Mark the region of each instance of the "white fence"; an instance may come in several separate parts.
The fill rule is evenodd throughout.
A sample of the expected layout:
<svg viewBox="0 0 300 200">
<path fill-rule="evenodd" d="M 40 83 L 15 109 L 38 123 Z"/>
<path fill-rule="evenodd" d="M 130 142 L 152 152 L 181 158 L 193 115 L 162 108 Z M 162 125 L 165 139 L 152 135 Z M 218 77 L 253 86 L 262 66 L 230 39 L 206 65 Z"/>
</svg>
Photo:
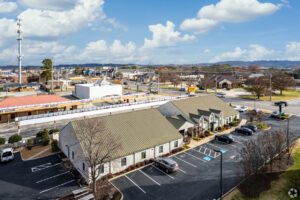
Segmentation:
<svg viewBox="0 0 300 200">
<path fill-rule="evenodd" d="M 118 112 L 122 112 L 132 110 L 142 109 L 149 108 L 161 105 L 169 101 L 183 99 L 188 97 L 188 95 L 184 95 L 184 96 L 173 97 L 169 97 L 152 100 L 148 100 L 139 102 L 120 104 L 110 105 L 108 106 L 96 107 L 81 109 L 51 113 L 39 115 L 28 116 L 17 118 L 15 120 L 19 122 L 19 126 L 20 126 L 43 123 L 52 122 L 56 122 L 62 120 L 67 120 L 77 118 L 82 118 L 95 115 L 110 114 Z"/>
</svg>

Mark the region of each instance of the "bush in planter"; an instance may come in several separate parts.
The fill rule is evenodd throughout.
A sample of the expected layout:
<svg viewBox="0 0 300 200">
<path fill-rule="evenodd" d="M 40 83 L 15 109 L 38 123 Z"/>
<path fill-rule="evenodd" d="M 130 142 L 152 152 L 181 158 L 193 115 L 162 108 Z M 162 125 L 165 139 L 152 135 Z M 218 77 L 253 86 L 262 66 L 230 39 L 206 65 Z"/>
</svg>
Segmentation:
<svg viewBox="0 0 300 200">
<path fill-rule="evenodd" d="M 38 132 L 36 136 L 37 137 L 41 138 L 42 145 L 47 146 L 49 144 L 50 140 L 49 133 L 47 129 L 45 129 L 43 130 Z"/>
<path fill-rule="evenodd" d="M 6 140 L 5 138 L 0 138 L 0 145 L 1 145 L 5 144 Z"/>
<path fill-rule="evenodd" d="M 28 139 L 27 142 L 26 146 L 28 150 L 31 150 L 33 146 L 33 139 Z"/>
<path fill-rule="evenodd" d="M 52 150 L 52 152 L 56 152 L 59 151 L 58 141 L 57 140 L 53 140 L 51 144 Z"/>
<path fill-rule="evenodd" d="M 49 135 L 50 135 L 54 133 L 59 132 L 59 129 L 52 129 L 50 130 L 49 131 Z"/>
<path fill-rule="evenodd" d="M 17 134 L 10 136 L 8 142 L 9 143 L 11 144 L 14 143 L 18 142 L 22 140 L 22 136 L 18 134 Z"/>
</svg>

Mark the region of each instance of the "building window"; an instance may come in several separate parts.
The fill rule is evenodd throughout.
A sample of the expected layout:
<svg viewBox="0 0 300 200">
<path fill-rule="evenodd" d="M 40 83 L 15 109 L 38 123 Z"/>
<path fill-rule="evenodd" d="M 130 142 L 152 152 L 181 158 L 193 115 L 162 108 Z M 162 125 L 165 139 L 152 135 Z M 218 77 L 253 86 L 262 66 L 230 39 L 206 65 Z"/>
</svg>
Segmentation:
<svg viewBox="0 0 300 200">
<path fill-rule="evenodd" d="M 72 150 L 72 158 L 74 161 L 74 152 Z"/>
<path fill-rule="evenodd" d="M 82 163 L 82 170 L 85 171 L 85 163 Z"/>
<path fill-rule="evenodd" d="M 177 148 L 178 146 L 178 141 L 175 141 L 174 143 L 174 147 Z"/>
<path fill-rule="evenodd" d="M 126 157 L 124 158 L 122 158 L 121 161 L 121 166 L 126 166 L 127 165 L 127 161 Z"/>
<path fill-rule="evenodd" d="M 146 151 L 145 151 L 141 153 L 141 158 L 144 159 L 146 158 Z"/>
<path fill-rule="evenodd" d="M 159 153 L 162 153 L 163 151 L 163 146 L 159 146 Z"/>
<path fill-rule="evenodd" d="M 100 165 L 99 169 L 99 173 L 102 174 L 104 173 L 104 164 L 103 164 L 101 165 Z"/>
</svg>

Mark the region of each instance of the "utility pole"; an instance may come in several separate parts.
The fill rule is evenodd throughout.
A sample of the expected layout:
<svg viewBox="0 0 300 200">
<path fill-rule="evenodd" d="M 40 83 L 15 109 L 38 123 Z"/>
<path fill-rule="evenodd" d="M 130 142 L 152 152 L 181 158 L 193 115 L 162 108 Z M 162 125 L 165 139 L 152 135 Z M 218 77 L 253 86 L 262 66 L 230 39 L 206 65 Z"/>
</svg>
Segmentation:
<svg viewBox="0 0 300 200">
<path fill-rule="evenodd" d="M 23 58 L 22 53 L 22 42 L 23 38 L 22 33 L 22 21 L 20 18 L 17 20 L 17 24 L 18 28 L 17 31 L 18 35 L 17 39 L 18 43 L 18 82 L 20 86 L 22 83 L 22 56 Z"/>
<path fill-rule="evenodd" d="M 51 85 L 51 92 L 54 93 L 53 87 L 54 75 L 54 68 L 53 63 L 54 59 L 52 59 L 51 62 L 51 80 L 52 78 Z"/>
<path fill-rule="evenodd" d="M 218 77 L 216 75 L 215 80 L 216 84 L 215 89 L 215 93 L 217 93 L 217 84 L 218 86 L 217 81 Z"/>
<path fill-rule="evenodd" d="M 287 123 L 286 138 L 286 143 L 288 155 L 287 164 L 289 163 L 290 155 L 290 149 L 289 144 L 290 146 L 289 141 L 289 116 L 287 119 Z"/>
<path fill-rule="evenodd" d="M 269 85 L 270 89 L 270 101 L 272 101 L 272 73 L 270 73 L 270 87 Z"/>
</svg>

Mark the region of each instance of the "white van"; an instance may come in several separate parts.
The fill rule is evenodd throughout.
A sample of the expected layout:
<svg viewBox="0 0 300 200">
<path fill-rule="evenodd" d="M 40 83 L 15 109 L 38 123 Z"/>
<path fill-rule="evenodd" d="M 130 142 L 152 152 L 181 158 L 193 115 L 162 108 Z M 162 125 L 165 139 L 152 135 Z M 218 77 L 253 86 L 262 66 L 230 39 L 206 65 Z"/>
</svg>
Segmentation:
<svg viewBox="0 0 300 200">
<path fill-rule="evenodd" d="M 1 162 L 6 162 L 10 161 L 14 159 L 13 148 L 5 148 L 1 150 L 0 158 Z"/>
</svg>

